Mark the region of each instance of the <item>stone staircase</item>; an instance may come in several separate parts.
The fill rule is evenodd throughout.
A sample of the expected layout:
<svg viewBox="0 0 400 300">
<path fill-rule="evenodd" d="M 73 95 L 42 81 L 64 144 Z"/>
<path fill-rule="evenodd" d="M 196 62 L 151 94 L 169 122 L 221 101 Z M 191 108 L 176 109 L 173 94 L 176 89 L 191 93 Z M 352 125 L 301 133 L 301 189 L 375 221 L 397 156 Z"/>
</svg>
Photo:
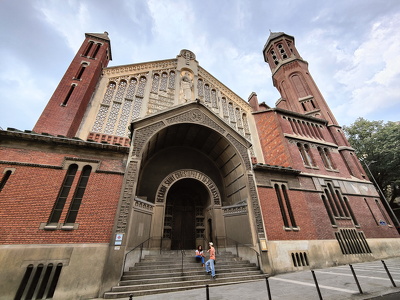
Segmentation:
<svg viewBox="0 0 400 300">
<path fill-rule="evenodd" d="M 263 275 L 255 264 L 235 256 L 230 252 L 217 253 L 216 274 L 216 279 L 211 281 L 211 276 L 206 274 L 205 269 L 201 264 L 195 261 L 194 254 L 195 251 L 186 250 L 186 255 L 183 255 L 183 269 L 182 266 L 182 255 L 181 251 L 171 251 L 158 255 L 148 255 L 128 271 L 124 273 L 118 285 L 113 287 L 111 291 L 104 294 L 104 299 L 113 299 L 124 298 L 129 299 L 130 294 L 134 297 L 146 295 L 173 292 L 198 288 L 203 288 L 207 285 L 211 286 L 229 284 L 234 284 L 264 279 L 266 275 Z"/>
</svg>

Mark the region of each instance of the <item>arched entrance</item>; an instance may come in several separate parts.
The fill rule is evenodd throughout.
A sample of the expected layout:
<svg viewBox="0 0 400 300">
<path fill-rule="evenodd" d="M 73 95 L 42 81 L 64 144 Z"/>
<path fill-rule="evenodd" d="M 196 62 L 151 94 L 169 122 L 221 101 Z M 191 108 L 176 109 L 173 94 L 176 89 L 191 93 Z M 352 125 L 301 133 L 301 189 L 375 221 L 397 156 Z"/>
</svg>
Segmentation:
<svg viewBox="0 0 400 300">
<path fill-rule="evenodd" d="M 164 236 L 168 236 L 171 240 L 171 250 L 190 249 L 196 249 L 196 239 L 200 239 L 204 238 L 205 225 L 204 222 L 204 212 L 205 204 L 209 202 L 208 192 L 202 183 L 194 179 L 187 178 L 178 181 L 172 185 L 167 194 L 165 219 L 164 220 Z"/>
</svg>

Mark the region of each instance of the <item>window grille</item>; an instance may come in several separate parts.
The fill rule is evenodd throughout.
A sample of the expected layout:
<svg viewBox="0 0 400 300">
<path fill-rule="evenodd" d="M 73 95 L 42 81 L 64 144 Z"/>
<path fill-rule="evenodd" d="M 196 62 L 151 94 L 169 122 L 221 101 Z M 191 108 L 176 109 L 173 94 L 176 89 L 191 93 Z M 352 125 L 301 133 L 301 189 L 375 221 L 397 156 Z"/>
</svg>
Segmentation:
<svg viewBox="0 0 400 300">
<path fill-rule="evenodd" d="M 295 252 L 291 253 L 291 256 L 294 267 L 302 267 L 309 266 L 309 262 L 308 260 L 307 253 L 305 252 Z"/>
<path fill-rule="evenodd" d="M 353 254 L 365 254 L 372 253 L 364 235 L 364 233 L 355 229 L 341 229 L 335 233 L 335 235 L 340 247 L 342 252 L 344 255 Z"/>
<path fill-rule="evenodd" d="M 175 72 L 173 71 L 171 71 L 169 75 L 169 89 L 175 89 Z"/>
<path fill-rule="evenodd" d="M 36 267 L 32 264 L 28 265 L 25 272 L 15 296 L 13 300 L 20 300 L 43 299 L 52 299 L 61 273 L 62 267 L 62 263 L 58 263 L 56 266 L 52 263 L 47 264 L 47 266 L 41 263 L 36 266 Z"/>
</svg>

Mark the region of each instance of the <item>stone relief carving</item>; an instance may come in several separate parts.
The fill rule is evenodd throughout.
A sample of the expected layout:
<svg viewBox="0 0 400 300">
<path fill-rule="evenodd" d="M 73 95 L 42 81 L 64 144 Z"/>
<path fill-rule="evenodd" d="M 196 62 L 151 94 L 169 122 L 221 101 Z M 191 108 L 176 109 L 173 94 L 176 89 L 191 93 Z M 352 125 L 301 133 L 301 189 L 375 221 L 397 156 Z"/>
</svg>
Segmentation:
<svg viewBox="0 0 400 300">
<path fill-rule="evenodd" d="M 222 207 L 222 208 L 224 215 L 230 215 L 228 216 L 238 215 L 247 214 L 248 210 L 247 204 L 240 204 L 242 205 L 237 205 L 226 207 Z"/>
<path fill-rule="evenodd" d="M 194 53 L 188 50 L 184 49 L 182 51 L 181 49 L 180 56 L 184 58 L 185 58 L 186 62 L 186 65 L 189 65 L 190 64 L 190 60 L 195 60 L 196 58 Z"/>
<path fill-rule="evenodd" d="M 121 204 L 118 217 L 116 232 L 119 233 L 125 233 L 127 224 L 130 206 L 133 195 L 133 188 L 135 183 L 137 179 L 137 171 L 138 161 L 131 161 L 128 166 L 125 179 L 123 192 L 122 197 Z"/>
<path fill-rule="evenodd" d="M 183 71 L 181 74 L 181 81 L 180 98 L 180 102 L 184 103 L 189 101 L 193 100 L 193 75 L 188 71 Z"/>
<path fill-rule="evenodd" d="M 183 178 L 190 178 L 195 179 L 203 183 L 208 189 L 210 193 L 214 205 L 220 205 L 221 201 L 218 189 L 214 182 L 205 174 L 196 170 L 188 169 L 184 169 L 182 170 L 178 170 L 170 174 L 166 177 L 164 179 L 160 185 L 157 191 L 156 196 L 156 203 L 165 203 L 168 190 L 175 182 Z"/>
<path fill-rule="evenodd" d="M 249 174 L 248 175 L 248 184 L 250 191 L 251 201 L 255 217 L 256 222 L 257 230 L 259 234 L 264 234 L 262 215 L 258 200 L 256 189 L 256 187 L 254 181 L 253 175 Z"/>
<path fill-rule="evenodd" d="M 145 143 L 154 132 L 165 126 L 165 124 L 161 121 L 156 123 L 138 130 L 135 132 L 135 136 L 133 141 L 133 145 L 134 151 L 133 149 L 132 155 L 138 157 Z"/>
<path fill-rule="evenodd" d="M 201 110 L 197 109 L 193 109 L 189 111 L 188 111 L 176 116 L 167 119 L 167 123 L 169 124 L 180 123 L 189 122 L 193 123 L 202 124 L 215 130 L 222 134 L 226 131 L 220 126 L 201 111 Z"/>
<path fill-rule="evenodd" d="M 138 198 L 135 198 L 134 202 L 134 206 L 135 210 L 146 212 L 150 213 L 153 212 L 154 204 L 150 203 L 146 201 L 144 201 Z"/>
</svg>

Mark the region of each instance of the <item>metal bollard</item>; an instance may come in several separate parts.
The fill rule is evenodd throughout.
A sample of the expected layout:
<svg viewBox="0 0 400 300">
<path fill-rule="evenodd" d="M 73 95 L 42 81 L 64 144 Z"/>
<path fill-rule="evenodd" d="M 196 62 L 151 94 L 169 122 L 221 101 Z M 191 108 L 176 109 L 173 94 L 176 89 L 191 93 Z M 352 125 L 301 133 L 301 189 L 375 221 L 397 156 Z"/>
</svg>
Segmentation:
<svg viewBox="0 0 400 300">
<path fill-rule="evenodd" d="M 209 285 L 206 285 L 206 299 L 209 300 Z"/>
<path fill-rule="evenodd" d="M 271 296 L 270 288 L 268 278 L 268 276 L 266 276 L 266 283 L 268 295 L 268 299 L 271 300 L 272 299 Z"/>
<path fill-rule="evenodd" d="M 396 285 L 386 265 L 384 261 L 382 259 L 381 261 L 383 264 L 388 276 L 392 283 L 393 287 L 396 287 Z"/>
<path fill-rule="evenodd" d="M 314 270 L 311 270 L 313 277 L 317 290 L 319 297 L 320 300 L 321 300 L 323 299 L 321 294 L 317 280 L 315 274 Z"/>
<path fill-rule="evenodd" d="M 360 294 L 363 294 L 363 292 L 359 283 L 357 277 L 355 273 L 352 265 L 350 263 L 349 265 L 350 267 L 354 278 L 358 287 Z"/>
</svg>

